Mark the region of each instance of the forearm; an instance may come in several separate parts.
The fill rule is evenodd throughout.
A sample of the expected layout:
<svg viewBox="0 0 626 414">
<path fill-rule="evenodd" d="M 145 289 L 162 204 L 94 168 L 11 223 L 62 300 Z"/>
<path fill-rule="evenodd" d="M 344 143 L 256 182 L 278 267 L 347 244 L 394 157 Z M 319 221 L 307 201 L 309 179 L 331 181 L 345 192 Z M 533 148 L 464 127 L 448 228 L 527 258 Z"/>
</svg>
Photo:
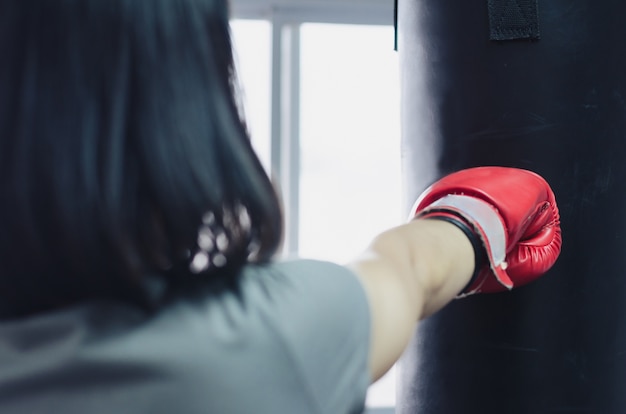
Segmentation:
<svg viewBox="0 0 626 414">
<path fill-rule="evenodd" d="M 501 292 L 526 284 L 546 273 L 556 261 L 561 249 L 561 234 L 559 213 L 554 194 L 545 180 L 531 171 L 502 167 L 476 167 L 448 175 L 427 188 L 418 198 L 412 215 L 418 219 L 381 234 L 372 244 L 365 259 L 355 262 L 353 266 L 367 293 L 370 306 L 372 331 L 370 364 L 374 380 L 399 357 L 411 336 L 415 322 L 437 311 L 463 291 L 464 295 Z M 470 286 L 467 284 L 477 270 Z"/>
<path fill-rule="evenodd" d="M 373 378 L 376 379 L 392 366 L 407 345 L 417 321 L 435 312 L 444 306 L 458 294 L 468 282 L 474 270 L 474 251 L 465 234 L 455 226 L 449 223 L 437 220 L 416 220 L 392 229 L 383 233 L 374 240 L 365 255 L 351 265 L 361 280 L 368 295 L 372 318 L 371 355 L 370 362 Z"/>
<path fill-rule="evenodd" d="M 404 244 L 409 251 L 407 256 L 409 261 L 406 272 L 398 273 L 397 277 L 405 279 L 404 283 L 407 287 L 414 286 L 413 292 L 421 291 L 422 305 L 416 307 L 416 320 L 420 320 L 434 313 L 443 307 L 456 297 L 468 283 L 474 271 L 475 261 L 475 252 L 466 235 L 456 226 L 444 221 L 436 220 L 415 220 L 398 228 L 398 242 Z M 381 244 L 380 250 L 387 248 Z M 398 256 L 395 260 L 401 260 Z"/>
</svg>

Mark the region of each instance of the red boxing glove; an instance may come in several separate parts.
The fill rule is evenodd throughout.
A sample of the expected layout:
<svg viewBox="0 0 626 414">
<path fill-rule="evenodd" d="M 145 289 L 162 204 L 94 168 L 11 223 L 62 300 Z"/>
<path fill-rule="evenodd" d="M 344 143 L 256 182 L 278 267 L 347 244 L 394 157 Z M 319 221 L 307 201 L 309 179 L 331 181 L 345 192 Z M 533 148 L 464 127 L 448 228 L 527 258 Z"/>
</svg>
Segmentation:
<svg viewBox="0 0 626 414">
<path fill-rule="evenodd" d="M 413 216 L 417 218 L 435 218 L 452 222 L 466 232 L 477 253 L 477 268 L 470 282 L 460 295 L 505 291 L 528 283 L 542 275 L 552 267 L 560 253 L 562 241 L 559 214 L 554 195 L 547 182 L 540 176 L 530 171 L 513 168 L 497 167 L 479 167 L 464 170 L 448 175 L 435 183 L 422 193 L 415 204 Z M 480 257 L 486 257 L 488 263 L 481 263 Z"/>
</svg>

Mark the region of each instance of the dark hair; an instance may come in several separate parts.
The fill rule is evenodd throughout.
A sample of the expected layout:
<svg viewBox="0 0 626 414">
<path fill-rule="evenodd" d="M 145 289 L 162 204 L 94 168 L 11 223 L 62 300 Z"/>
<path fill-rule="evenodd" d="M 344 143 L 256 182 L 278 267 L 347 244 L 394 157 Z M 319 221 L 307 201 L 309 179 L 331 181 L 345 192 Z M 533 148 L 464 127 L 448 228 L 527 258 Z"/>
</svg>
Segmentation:
<svg viewBox="0 0 626 414">
<path fill-rule="evenodd" d="M 226 0 L 10 0 L 0 2 L 0 317 L 14 317 L 59 308 L 93 298 L 113 298 L 152 307 L 162 303 L 164 295 L 155 295 L 150 286 L 159 286 L 170 293 L 198 283 L 216 288 L 236 286 L 237 274 L 245 263 L 269 261 L 281 243 L 282 215 L 275 190 L 252 149 L 237 100 Z"/>
</svg>

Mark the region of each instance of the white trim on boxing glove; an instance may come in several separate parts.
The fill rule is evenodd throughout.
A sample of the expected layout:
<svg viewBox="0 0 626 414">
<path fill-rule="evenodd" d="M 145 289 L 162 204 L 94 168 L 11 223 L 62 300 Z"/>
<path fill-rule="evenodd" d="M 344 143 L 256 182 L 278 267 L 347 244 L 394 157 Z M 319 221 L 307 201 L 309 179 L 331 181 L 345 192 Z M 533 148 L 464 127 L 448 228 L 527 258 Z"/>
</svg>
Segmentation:
<svg viewBox="0 0 626 414">
<path fill-rule="evenodd" d="M 507 240 L 505 224 L 496 209 L 489 203 L 474 197 L 462 195 L 448 195 L 439 199 L 417 212 L 413 209 L 416 219 L 431 213 L 442 212 L 452 213 L 459 216 L 469 224 L 480 238 L 486 251 L 490 267 L 499 283 L 508 289 L 513 289 L 513 282 L 505 271 L 507 267 L 506 258 L 506 244 Z"/>
</svg>

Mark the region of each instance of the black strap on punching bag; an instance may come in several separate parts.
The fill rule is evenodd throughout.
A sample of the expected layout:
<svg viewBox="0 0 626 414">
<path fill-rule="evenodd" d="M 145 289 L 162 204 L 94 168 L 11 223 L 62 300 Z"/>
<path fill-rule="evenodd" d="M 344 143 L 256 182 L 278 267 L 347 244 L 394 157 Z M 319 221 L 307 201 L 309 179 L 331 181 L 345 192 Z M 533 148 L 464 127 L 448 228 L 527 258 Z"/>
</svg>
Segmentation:
<svg viewBox="0 0 626 414">
<path fill-rule="evenodd" d="M 394 13 L 393 17 L 394 27 L 394 50 L 398 52 L 398 0 L 394 0 Z"/>
<path fill-rule="evenodd" d="M 490 40 L 500 41 L 505 40 L 515 40 L 520 39 L 539 40 L 538 7 L 538 0 L 488 0 L 488 5 L 490 32 Z"/>
</svg>

